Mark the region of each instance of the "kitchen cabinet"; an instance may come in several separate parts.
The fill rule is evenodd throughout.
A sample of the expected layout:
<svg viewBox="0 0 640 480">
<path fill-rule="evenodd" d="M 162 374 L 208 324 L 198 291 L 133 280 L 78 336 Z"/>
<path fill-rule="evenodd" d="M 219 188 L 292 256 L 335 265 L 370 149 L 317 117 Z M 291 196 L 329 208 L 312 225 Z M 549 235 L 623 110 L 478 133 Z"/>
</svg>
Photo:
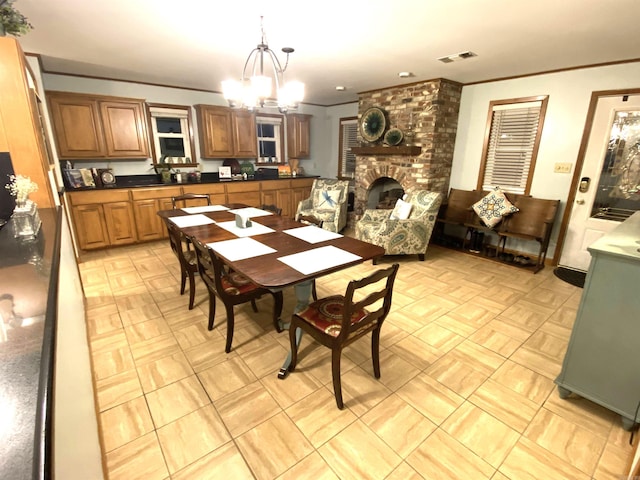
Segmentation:
<svg viewBox="0 0 640 480">
<path fill-rule="evenodd" d="M 261 205 L 260 182 L 230 182 L 225 184 L 227 195 L 227 203 L 242 203 L 251 206 L 258 207 Z"/>
<path fill-rule="evenodd" d="M 638 354 L 637 341 L 640 336 L 640 323 L 637 318 L 640 307 L 637 280 L 640 276 L 640 253 L 637 241 L 640 237 L 640 211 L 636 213 L 587 248 L 592 256 L 581 299 L 560 374 L 555 381 L 562 399 L 574 393 L 621 415 L 624 429 L 632 429 L 636 418 L 636 410 L 640 400 L 640 383 L 637 378 L 640 367 L 640 358 Z"/>
<path fill-rule="evenodd" d="M 197 117 L 199 143 L 202 158 L 257 158 L 257 139 L 255 114 L 242 110 L 234 110 L 228 107 L 205 105 L 195 105 Z"/>
<path fill-rule="evenodd" d="M 47 141 L 39 110 L 40 102 L 34 77 L 17 40 L 11 37 L 0 37 L 0 118 L 0 152 L 9 152 L 15 174 L 27 176 L 39 186 L 38 191 L 30 194 L 29 198 L 38 204 L 38 208 L 50 208 L 55 206 L 54 191 L 51 186 L 49 175 L 53 168 L 53 160 L 48 157 Z"/>
<path fill-rule="evenodd" d="M 301 114 L 287 114 L 287 148 L 288 158 L 301 159 L 310 157 L 310 123 L 311 115 Z"/>
<path fill-rule="evenodd" d="M 291 180 L 275 180 L 263 183 L 261 193 L 261 204 L 268 205 L 275 205 L 282 210 L 281 216 L 292 218 L 295 213 L 295 209 L 292 213 L 292 201 Z"/>
<path fill-rule="evenodd" d="M 83 250 L 88 250 L 118 245 L 123 245 L 135 243 L 137 239 L 133 212 L 127 190 L 106 191 L 96 191 L 86 192 L 67 192 L 70 203 L 73 221 L 79 248 Z"/>
<path fill-rule="evenodd" d="M 117 158 L 121 159 L 136 158 L 149 158 L 149 137 L 143 100 L 116 97 L 100 96 L 51 91 L 46 93 L 49 103 L 56 146 L 60 160 Z"/>
<path fill-rule="evenodd" d="M 224 184 L 219 183 L 215 184 L 208 184 L 186 185 L 183 188 L 183 193 L 202 194 L 208 194 L 210 197 L 211 204 L 222 204 L 226 203 L 226 197 L 225 188 Z"/>
<path fill-rule="evenodd" d="M 137 235 L 139 241 L 146 241 L 167 238 L 168 234 L 166 226 L 162 220 L 156 213 L 160 210 L 173 209 L 171 197 L 180 195 L 182 191 L 181 187 L 175 186 L 176 187 L 158 188 L 144 188 L 131 190 L 131 197 L 135 219 L 135 223 Z"/>
</svg>

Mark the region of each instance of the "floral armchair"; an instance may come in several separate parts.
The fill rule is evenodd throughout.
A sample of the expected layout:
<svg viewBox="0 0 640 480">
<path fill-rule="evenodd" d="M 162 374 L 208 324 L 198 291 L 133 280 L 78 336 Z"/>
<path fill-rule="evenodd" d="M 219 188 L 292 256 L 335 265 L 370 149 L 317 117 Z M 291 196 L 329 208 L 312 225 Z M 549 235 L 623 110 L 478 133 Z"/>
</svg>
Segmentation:
<svg viewBox="0 0 640 480">
<path fill-rule="evenodd" d="M 335 179 L 315 179 L 312 187 L 310 197 L 299 202 L 295 218 L 297 220 L 302 216 L 312 216 L 322 221 L 322 228 L 334 232 L 339 232 L 346 226 L 347 220 L 347 203 L 349 182 Z"/>
<path fill-rule="evenodd" d="M 383 247 L 387 255 L 408 254 L 418 254 L 420 260 L 423 262 L 442 199 L 442 195 L 436 192 L 422 191 L 416 191 L 409 196 L 407 203 L 411 203 L 411 209 L 407 219 L 391 219 L 392 210 L 372 209 L 365 210 L 362 218 L 356 225 L 356 238 Z"/>
</svg>

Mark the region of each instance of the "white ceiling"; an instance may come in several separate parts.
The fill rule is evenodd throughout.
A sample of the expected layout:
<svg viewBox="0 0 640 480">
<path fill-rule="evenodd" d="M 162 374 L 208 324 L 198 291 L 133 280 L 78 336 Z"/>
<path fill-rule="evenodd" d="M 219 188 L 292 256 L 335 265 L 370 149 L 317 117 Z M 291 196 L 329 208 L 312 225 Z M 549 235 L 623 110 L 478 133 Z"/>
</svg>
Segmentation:
<svg viewBox="0 0 640 480">
<path fill-rule="evenodd" d="M 312 2 L 301 0 L 17 0 L 14 6 L 28 18 L 34 29 L 19 39 L 24 51 L 40 55 L 45 72 L 69 73 L 219 91 L 221 80 L 240 77 L 247 55 L 260 42 L 260 16 L 263 15 L 268 44 L 284 60 L 281 47 L 294 47 L 286 77 L 306 84 L 305 102 L 320 105 L 333 105 L 356 100 L 358 92 L 436 78 L 444 78 L 463 83 L 467 83 L 573 67 L 640 58 L 640 0 L 328 0 Z M 479 56 L 464 61 L 444 64 L 436 58 L 470 50 Z M 397 76 L 400 71 L 412 71 L 415 77 L 402 79 Z M 336 92 L 336 85 L 346 86 L 346 92 Z"/>
</svg>

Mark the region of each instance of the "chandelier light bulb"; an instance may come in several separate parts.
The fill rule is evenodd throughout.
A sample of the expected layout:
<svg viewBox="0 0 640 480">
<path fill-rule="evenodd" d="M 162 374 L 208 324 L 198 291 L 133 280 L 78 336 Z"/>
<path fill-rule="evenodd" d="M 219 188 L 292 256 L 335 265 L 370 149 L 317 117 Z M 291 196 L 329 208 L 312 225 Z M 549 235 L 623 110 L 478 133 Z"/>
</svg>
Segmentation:
<svg viewBox="0 0 640 480">
<path fill-rule="evenodd" d="M 304 85 L 300 82 L 290 82 L 285 85 L 284 73 L 288 65 L 289 54 L 294 52 L 294 48 L 286 47 L 281 50 L 287 55 L 283 68 L 274 52 L 268 47 L 263 26 L 263 17 L 261 17 L 261 42 L 250 53 L 245 63 L 240 82 L 231 80 L 222 82 L 223 95 L 231 107 L 242 107 L 252 110 L 259 107 L 277 105 L 282 113 L 292 109 L 296 109 L 304 97 Z M 277 99 L 273 102 L 273 86 L 274 82 L 276 91 Z"/>
</svg>

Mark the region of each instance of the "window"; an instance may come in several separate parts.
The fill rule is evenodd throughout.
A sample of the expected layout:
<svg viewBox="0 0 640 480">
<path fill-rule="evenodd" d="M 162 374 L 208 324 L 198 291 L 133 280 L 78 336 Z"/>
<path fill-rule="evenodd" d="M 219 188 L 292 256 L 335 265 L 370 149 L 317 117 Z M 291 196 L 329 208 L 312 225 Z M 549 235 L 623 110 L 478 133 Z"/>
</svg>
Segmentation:
<svg viewBox="0 0 640 480">
<path fill-rule="evenodd" d="M 261 114 L 256 117 L 257 136 L 258 146 L 258 163 L 284 163 L 285 159 L 283 149 L 282 133 L 283 117 L 280 115 L 275 115 Z"/>
<path fill-rule="evenodd" d="M 477 189 L 490 190 L 499 185 L 504 191 L 520 194 L 529 194 L 537 154 L 542 130 L 548 97 L 544 96 L 517 99 L 494 101 L 490 103 L 485 139 Z"/>
<path fill-rule="evenodd" d="M 153 164 L 165 163 L 176 164 L 196 164 L 193 156 L 195 151 L 193 144 L 190 107 L 186 106 L 155 104 L 147 104 L 153 139 Z"/>
<path fill-rule="evenodd" d="M 356 156 L 351 150 L 352 147 L 357 146 L 357 134 L 358 130 L 357 117 L 346 117 L 340 119 L 339 138 L 339 145 L 338 178 L 343 179 L 355 179 Z"/>
</svg>

